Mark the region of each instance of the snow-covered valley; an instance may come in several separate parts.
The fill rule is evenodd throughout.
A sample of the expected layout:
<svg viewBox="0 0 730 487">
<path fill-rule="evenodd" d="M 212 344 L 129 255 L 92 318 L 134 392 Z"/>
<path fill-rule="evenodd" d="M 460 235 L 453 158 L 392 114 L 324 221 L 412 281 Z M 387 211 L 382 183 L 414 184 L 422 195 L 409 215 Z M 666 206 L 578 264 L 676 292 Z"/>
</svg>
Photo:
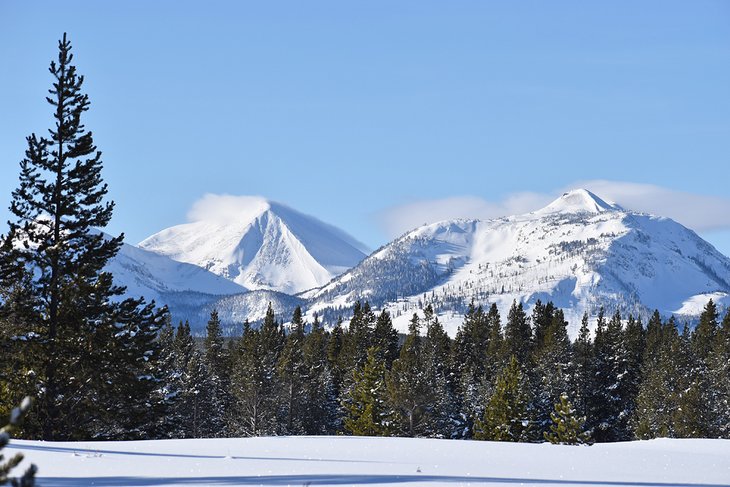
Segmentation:
<svg viewBox="0 0 730 487">
<path fill-rule="evenodd" d="M 425 485 L 626 486 L 661 487 L 695 486 L 714 487 L 730 485 L 730 440 L 667 439 L 581 446 L 424 439 L 350 437 L 265 437 L 253 438 L 61 443 L 13 440 L 7 452 L 22 451 L 26 456 L 23 467 L 29 460 L 39 467 L 38 482 L 45 487 L 122 486 L 258 485 Z"/>
</svg>

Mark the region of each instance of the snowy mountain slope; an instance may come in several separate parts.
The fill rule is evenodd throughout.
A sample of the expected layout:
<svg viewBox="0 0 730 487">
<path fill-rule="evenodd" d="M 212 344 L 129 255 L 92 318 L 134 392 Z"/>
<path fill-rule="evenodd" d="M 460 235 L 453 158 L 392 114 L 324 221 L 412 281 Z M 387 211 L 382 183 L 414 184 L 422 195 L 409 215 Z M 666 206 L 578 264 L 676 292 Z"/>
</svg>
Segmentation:
<svg viewBox="0 0 730 487">
<path fill-rule="evenodd" d="M 216 275 L 197 266 L 176 261 L 164 256 L 127 244 L 123 244 L 117 256 L 108 263 L 106 270 L 112 273 L 117 284 L 127 286 L 127 296 L 143 296 L 149 300 L 154 299 L 160 302 L 160 297 L 167 294 L 181 292 L 203 293 L 213 295 L 225 295 L 246 292 L 245 288 L 235 283 Z"/>
<path fill-rule="evenodd" d="M 350 307 L 358 299 L 366 299 L 376 306 L 385 306 L 394 314 L 398 327 L 405 330 L 411 314 L 427 301 L 433 304 L 450 334 L 454 334 L 463 317 L 462 313 L 471 300 L 484 304 L 496 302 L 504 315 L 514 299 L 532 305 L 537 299 L 550 300 L 565 310 L 574 332 L 584 311 L 594 316 L 599 306 L 644 316 L 655 308 L 664 314 L 683 313 L 696 310 L 698 301 L 704 304 L 710 295 L 722 302 L 730 293 L 730 260 L 690 230 L 669 219 L 627 211 L 585 190 L 576 190 L 565 194 L 543 209 L 528 214 L 486 221 L 470 220 L 447 221 L 424 226 L 410 232 L 380 249 L 357 266 L 321 288 L 304 294 L 311 300 L 310 310 L 321 314 Z"/>
<path fill-rule="evenodd" d="M 245 293 L 247 289 L 233 282 L 192 264 L 178 262 L 167 257 L 123 243 L 118 252 L 107 264 L 103 270 L 111 273 L 115 284 L 126 288 L 124 293 L 115 299 L 137 298 L 144 297 L 147 302 L 155 301 L 158 306 L 168 305 L 174 322 L 190 319 L 193 326 L 200 329 L 208 320 L 197 320 L 201 309 L 224 296 Z M 113 238 L 101 230 L 92 230 L 106 239 Z"/>
<path fill-rule="evenodd" d="M 146 239 L 139 244 L 141 248 L 166 256 L 178 261 L 194 264 L 250 289 L 267 289 L 293 294 L 322 285 L 358 263 L 366 256 L 364 247 L 339 229 L 280 204 L 259 198 L 250 198 L 250 205 L 232 218 L 212 218 L 168 228 Z"/>
</svg>

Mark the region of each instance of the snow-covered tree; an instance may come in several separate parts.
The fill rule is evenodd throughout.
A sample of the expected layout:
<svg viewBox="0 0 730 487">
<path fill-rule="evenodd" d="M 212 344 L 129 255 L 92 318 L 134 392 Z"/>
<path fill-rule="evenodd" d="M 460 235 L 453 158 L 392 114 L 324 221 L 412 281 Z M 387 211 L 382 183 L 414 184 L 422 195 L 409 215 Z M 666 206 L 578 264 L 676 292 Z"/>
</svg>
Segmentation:
<svg viewBox="0 0 730 487">
<path fill-rule="evenodd" d="M 54 81 L 47 100 L 53 109 L 54 124 L 49 137 L 28 136 L 25 158 L 20 163 L 19 187 L 13 192 L 10 210 L 13 217 L 0 245 L 0 288 L 12 289 L 14 283 L 25 282 L 24 305 L 5 301 L 2 308 L 23 309 L 25 314 L 18 323 L 16 349 L 28 368 L 34 371 L 33 380 L 39 395 L 35 411 L 40 429 L 32 434 L 48 440 L 104 438 L 135 438 L 147 436 L 146 428 L 153 424 L 148 401 L 157 386 L 154 363 L 158 354 L 157 333 L 167 312 L 135 299 L 119 300 L 125 289 L 114 284 L 112 277 L 104 268 L 122 246 L 123 235 L 109 237 L 98 231 L 110 223 L 114 204 L 105 200 L 108 190 L 101 177 L 102 161 L 92 136 L 82 123 L 82 117 L 89 107 L 89 97 L 82 92 L 83 78 L 72 63 L 71 45 L 65 34 L 59 42 L 58 62 L 51 62 L 50 71 Z"/>
<path fill-rule="evenodd" d="M 339 403 L 327 357 L 328 343 L 327 333 L 321 325 L 315 313 L 310 333 L 304 338 L 303 356 L 306 378 L 304 385 L 305 403 L 305 412 L 302 419 L 304 431 L 307 435 L 333 434 L 341 429 Z"/>
<path fill-rule="evenodd" d="M 678 431 L 678 421 L 683 421 L 679 409 L 683 394 L 689 389 L 691 382 L 688 372 L 692 359 L 687 338 L 680 337 L 673 318 L 666 323 L 662 324 L 657 312 L 650 321 L 647 333 L 647 349 L 652 350 L 652 356 L 645 353 L 642 368 L 642 377 L 635 401 L 636 406 L 631 419 L 635 438 L 648 439 L 658 437 L 675 437 L 682 434 Z"/>
<path fill-rule="evenodd" d="M 582 318 L 578 336 L 573 344 L 573 363 L 571 383 L 571 389 L 574 398 L 575 408 L 581 416 L 587 417 L 591 403 L 591 399 L 594 393 L 594 389 L 595 371 L 594 372 L 595 360 L 593 346 L 590 335 L 588 315 L 585 312 Z"/>
<path fill-rule="evenodd" d="M 599 321 L 594 342 L 596 375 L 595 393 L 593 397 L 593 405 L 590 417 L 593 423 L 592 433 L 595 440 L 599 442 L 627 440 L 631 438 L 629 420 L 633 407 L 630 395 L 630 388 L 629 357 L 620 314 L 618 310 L 606 324 Z"/>
<path fill-rule="evenodd" d="M 551 303 L 548 303 L 551 316 L 550 323 L 541 325 L 541 334 L 540 345 L 536 349 L 532 362 L 534 365 L 529 372 L 532 389 L 533 405 L 537 434 L 541 437 L 543 433 L 547 431 L 550 424 L 554 406 L 571 387 L 571 370 L 573 366 L 570 340 L 567 333 L 567 325 L 562 310 L 553 308 Z"/>
<path fill-rule="evenodd" d="M 347 433 L 357 436 L 388 436 L 391 432 L 391 413 L 386 403 L 387 393 L 385 379 L 386 370 L 383 360 L 378 358 L 378 352 L 376 348 L 372 347 L 367 350 L 367 358 L 362 368 L 355 369 L 353 373 L 352 386 L 348 391 L 343 401 L 343 406 L 346 412 L 344 427 Z"/>
<path fill-rule="evenodd" d="M 206 326 L 206 335 L 203 345 L 204 368 L 207 372 L 210 388 L 206 395 L 210 398 L 210 408 L 208 414 L 208 424 L 206 436 L 211 437 L 225 436 L 226 422 L 226 414 L 230 406 L 232 399 L 230 395 L 230 358 L 225 347 L 220 319 L 217 310 L 213 310 Z"/>
<path fill-rule="evenodd" d="M 483 398 L 485 385 L 491 386 L 492 377 L 488 374 L 497 358 L 493 356 L 488 356 L 489 351 L 494 349 L 490 344 L 491 333 L 490 322 L 482 307 L 471 302 L 462 324 L 458 329 L 452 348 L 452 370 L 455 376 L 454 385 L 463 415 L 464 426 L 462 436 L 469 437 L 472 432 L 473 419 L 480 416 L 483 410 L 484 402 Z"/>
<path fill-rule="evenodd" d="M 9 442 L 13 431 L 19 424 L 23 417 L 31 407 L 31 400 L 27 396 L 22 402 L 20 406 L 12 410 L 9 416 L 9 424 L 0 429 L 0 485 L 4 485 L 9 482 L 14 487 L 33 487 L 35 484 L 35 474 L 37 471 L 36 465 L 30 465 L 21 477 L 17 478 L 11 478 L 10 475 L 13 469 L 17 467 L 22 461 L 25 456 L 21 453 L 17 453 L 6 461 L 2 452 L 4 448 Z"/>
<path fill-rule="evenodd" d="M 307 401 L 305 384 L 308 379 L 308 373 L 304 358 L 303 347 L 305 339 L 305 324 L 302 317 L 301 308 L 297 307 L 294 312 L 291 324 L 291 329 L 287 337 L 278 361 L 277 370 L 283 431 L 289 435 L 303 434 L 305 419 L 307 415 Z"/>
<path fill-rule="evenodd" d="M 710 387 L 714 391 L 713 400 L 711 405 L 714 424 L 714 430 L 721 438 L 730 438 L 730 309 L 725 314 L 721 327 L 716 334 L 712 355 L 709 361 L 711 369 L 710 376 Z"/>
<path fill-rule="evenodd" d="M 558 402 L 554 405 L 554 410 L 551 414 L 551 419 L 552 423 L 549 430 L 543 433 L 545 439 L 553 444 L 574 445 L 584 444 L 590 442 L 590 436 L 584 429 L 585 417 L 578 417 L 574 408 L 568 399 L 567 394 L 561 394 Z"/>
<path fill-rule="evenodd" d="M 425 436 L 440 438 L 456 438 L 464 427 L 464 421 L 459 413 L 458 406 L 450 363 L 450 352 L 451 344 L 449 338 L 429 304 L 424 310 L 424 321 L 426 325 L 426 335 L 423 346 L 423 361 L 424 373 L 427 383 L 431 385 L 433 400 L 429 415 L 424 419 L 423 432 Z"/>
<path fill-rule="evenodd" d="M 506 356 L 515 356 L 520 364 L 527 367 L 532 349 L 532 330 L 530 325 L 530 321 L 525 312 L 522 303 L 513 302 L 508 314 L 504 332 L 504 344 Z"/>
<path fill-rule="evenodd" d="M 498 377 L 493 395 L 488 399 L 483 418 L 476 421 L 474 428 L 474 439 L 496 441 L 510 441 L 514 442 L 527 441 L 532 437 L 532 424 L 528 409 L 527 385 L 519 362 L 516 357 L 512 356 L 508 365 Z"/>
<path fill-rule="evenodd" d="M 432 386 L 428 379 L 425 369 L 422 338 L 419 330 L 421 325 L 418 315 L 414 313 L 409 325 L 409 333 L 400 351 L 399 358 L 393 362 L 392 369 L 386 374 L 387 392 L 388 390 L 387 401 L 389 405 L 395 412 L 395 429 L 397 433 L 412 437 L 419 436 L 424 433 L 423 428 L 424 419 L 431 414 L 434 401 Z"/>
<path fill-rule="evenodd" d="M 245 328 L 233 358 L 232 391 L 234 398 L 231 429 L 232 433 L 250 436 L 277 434 L 282 428 L 278 421 L 280 410 L 278 402 L 278 392 L 279 388 L 277 370 L 278 361 L 285 342 L 285 337 L 281 326 L 276 319 L 270 303 L 261 329 L 255 330 L 250 327 Z"/>
<path fill-rule="evenodd" d="M 378 316 L 375 325 L 373 333 L 373 344 L 378 350 L 385 362 L 386 368 L 390 368 L 394 360 L 398 358 L 399 350 L 399 340 L 398 333 L 393 326 L 391 317 L 387 310 L 383 309 Z"/>
</svg>

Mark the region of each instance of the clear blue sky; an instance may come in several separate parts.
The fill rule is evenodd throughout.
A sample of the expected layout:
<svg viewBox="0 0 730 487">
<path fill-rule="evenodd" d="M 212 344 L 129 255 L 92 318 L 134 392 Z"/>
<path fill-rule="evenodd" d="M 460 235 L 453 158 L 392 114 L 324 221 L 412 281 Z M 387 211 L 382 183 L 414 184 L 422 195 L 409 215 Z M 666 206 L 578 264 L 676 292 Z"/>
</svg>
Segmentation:
<svg viewBox="0 0 730 487">
<path fill-rule="evenodd" d="M 52 2 L 0 0 L 0 221 L 6 221 L 10 192 L 14 188 L 27 134 L 44 132 L 50 121 L 50 108 L 43 100 L 51 81 L 46 66 L 56 54 L 56 40 L 67 30 L 92 103 L 86 121 L 104 155 L 105 177 L 117 206 L 110 232 L 125 231 L 131 243 L 172 224 L 183 223 L 192 204 L 206 193 L 266 196 L 335 224 L 375 248 L 388 238 L 378 221 L 388 209 L 416 201 L 469 195 L 497 203 L 522 190 L 549 195 L 578 181 L 599 179 L 655 185 L 670 190 L 727 200 L 730 171 L 730 1 L 549 1 L 520 2 L 336 1 L 249 2 L 195 1 Z M 704 233 L 718 248 L 730 254 L 730 227 L 720 224 Z"/>
</svg>

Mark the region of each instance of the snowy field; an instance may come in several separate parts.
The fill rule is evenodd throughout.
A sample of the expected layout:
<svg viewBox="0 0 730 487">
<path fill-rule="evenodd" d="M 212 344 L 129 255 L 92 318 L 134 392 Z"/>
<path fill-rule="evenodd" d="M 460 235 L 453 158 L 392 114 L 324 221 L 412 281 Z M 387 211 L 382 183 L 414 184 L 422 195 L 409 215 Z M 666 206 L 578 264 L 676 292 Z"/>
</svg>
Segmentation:
<svg viewBox="0 0 730 487">
<path fill-rule="evenodd" d="M 650 487 L 730 485 L 730 440 L 658 440 L 596 445 L 584 447 L 420 439 L 346 437 L 278 437 L 268 438 L 59 443 L 15 440 L 8 448 L 7 455 L 20 450 L 39 467 L 39 485 L 44 486 L 184 486 L 199 485 L 222 486 L 247 485 L 307 486 L 322 485 L 451 485 L 606 486 L 639 486 Z"/>
</svg>

